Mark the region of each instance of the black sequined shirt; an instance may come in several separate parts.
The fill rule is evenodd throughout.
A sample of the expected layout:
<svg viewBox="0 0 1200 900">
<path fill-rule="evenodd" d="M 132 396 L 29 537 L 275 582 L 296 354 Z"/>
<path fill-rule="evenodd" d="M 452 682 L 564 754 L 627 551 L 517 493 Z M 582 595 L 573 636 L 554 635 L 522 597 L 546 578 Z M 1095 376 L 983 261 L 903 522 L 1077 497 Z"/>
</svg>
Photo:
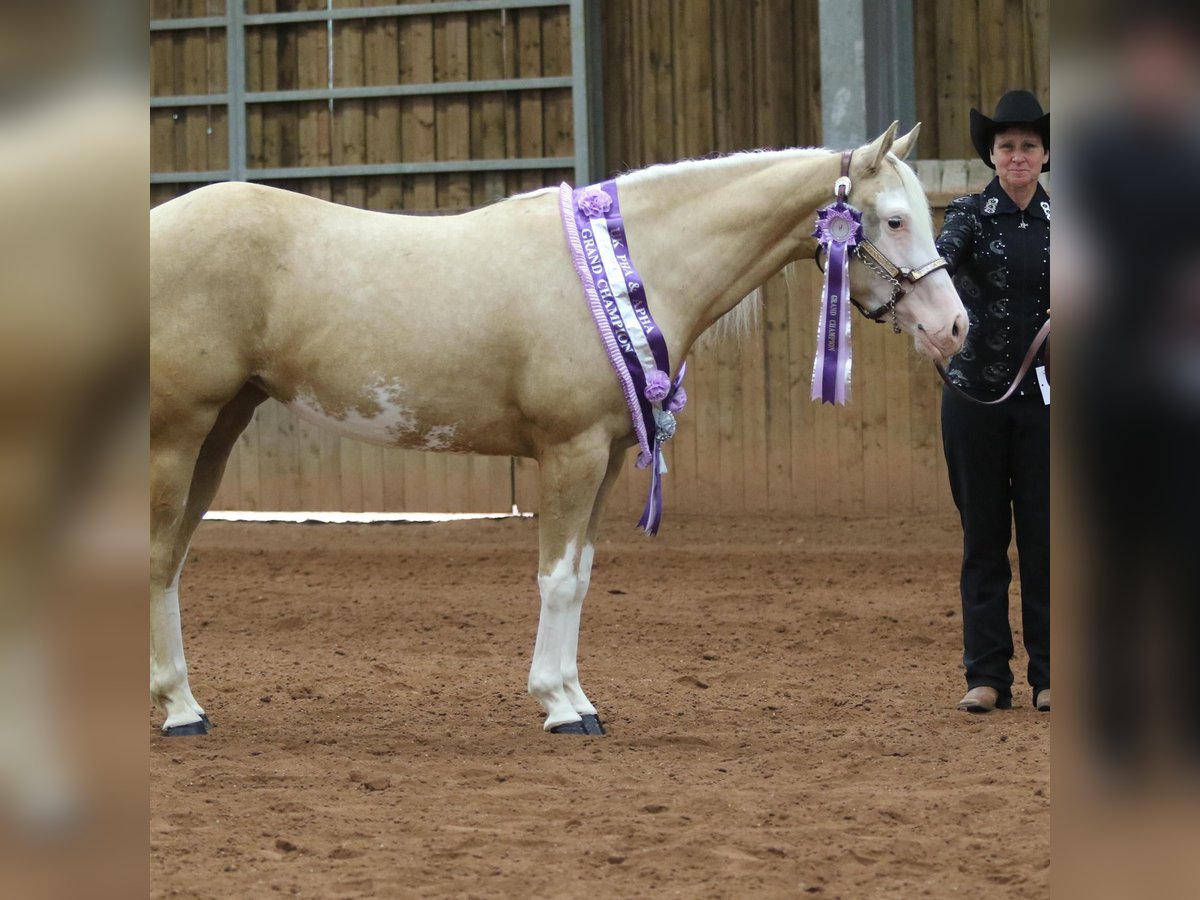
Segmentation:
<svg viewBox="0 0 1200 900">
<path fill-rule="evenodd" d="M 999 396 L 1008 388 L 1036 334 L 1049 314 L 1050 198 L 1040 184 L 1027 209 L 1021 210 L 1003 189 L 995 177 L 981 193 L 957 198 L 948 206 L 943 227 L 936 243 L 939 253 L 947 259 L 952 279 L 969 315 L 970 331 L 961 352 L 951 359 L 947 373 L 957 385 L 983 398 Z M 1043 362 L 1048 349 L 1048 340 L 1018 389 L 1019 395 L 1040 394 L 1034 369 Z"/>
</svg>

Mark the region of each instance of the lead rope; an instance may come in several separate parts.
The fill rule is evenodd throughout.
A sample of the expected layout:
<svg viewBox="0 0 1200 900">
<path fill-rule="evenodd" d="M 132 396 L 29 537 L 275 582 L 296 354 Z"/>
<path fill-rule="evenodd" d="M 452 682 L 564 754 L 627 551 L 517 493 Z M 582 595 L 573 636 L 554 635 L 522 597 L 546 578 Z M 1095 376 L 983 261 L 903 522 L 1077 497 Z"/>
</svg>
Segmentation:
<svg viewBox="0 0 1200 900">
<path fill-rule="evenodd" d="M 977 399 L 952 382 L 947 373 L 940 363 L 934 363 L 935 368 L 946 385 L 963 398 L 978 405 L 996 405 L 1004 402 L 1012 396 L 1028 372 L 1038 352 L 1048 337 L 1050 329 L 1050 318 L 1042 325 L 1029 348 L 1012 383 L 1004 394 L 996 400 L 986 401 Z"/>
</svg>

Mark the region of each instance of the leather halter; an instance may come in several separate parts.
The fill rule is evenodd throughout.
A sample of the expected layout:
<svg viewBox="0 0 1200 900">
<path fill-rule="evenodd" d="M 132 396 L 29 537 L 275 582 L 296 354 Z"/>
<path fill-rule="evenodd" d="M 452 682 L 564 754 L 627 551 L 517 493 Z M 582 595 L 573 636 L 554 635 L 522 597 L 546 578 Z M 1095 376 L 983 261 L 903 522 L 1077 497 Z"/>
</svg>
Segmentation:
<svg viewBox="0 0 1200 900">
<path fill-rule="evenodd" d="M 892 286 L 892 294 L 888 301 L 870 312 L 852 295 L 849 299 L 862 315 L 876 323 L 883 323 L 883 316 L 890 314 L 890 320 L 895 334 L 901 331 L 896 318 L 896 304 L 913 290 L 919 281 L 932 273 L 948 266 L 948 261 L 940 256 L 916 269 L 896 265 L 865 235 L 853 251 L 864 265 Z M 844 203 L 852 187 L 849 173 L 853 150 L 845 150 L 841 158 L 841 175 L 835 183 L 835 196 Z M 818 244 L 814 256 L 821 269 L 821 248 Z"/>
</svg>

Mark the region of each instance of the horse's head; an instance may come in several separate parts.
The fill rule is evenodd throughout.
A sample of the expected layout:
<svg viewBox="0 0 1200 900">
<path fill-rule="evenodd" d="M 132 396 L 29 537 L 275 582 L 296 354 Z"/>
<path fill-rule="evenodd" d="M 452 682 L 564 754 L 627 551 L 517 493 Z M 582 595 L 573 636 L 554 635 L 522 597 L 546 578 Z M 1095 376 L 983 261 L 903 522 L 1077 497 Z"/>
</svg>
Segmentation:
<svg viewBox="0 0 1200 900">
<path fill-rule="evenodd" d="M 862 310 L 873 318 L 890 323 L 911 335 L 918 353 L 943 363 L 961 348 L 968 329 L 967 313 L 936 251 L 929 204 L 915 174 L 903 160 L 915 146 L 919 125 L 903 137 L 895 138 L 896 122 L 882 136 L 853 152 L 849 177 L 852 184 L 848 201 L 863 212 L 863 228 L 867 241 L 859 247 L 850 268 L 851 294 Z"/>
</svg>

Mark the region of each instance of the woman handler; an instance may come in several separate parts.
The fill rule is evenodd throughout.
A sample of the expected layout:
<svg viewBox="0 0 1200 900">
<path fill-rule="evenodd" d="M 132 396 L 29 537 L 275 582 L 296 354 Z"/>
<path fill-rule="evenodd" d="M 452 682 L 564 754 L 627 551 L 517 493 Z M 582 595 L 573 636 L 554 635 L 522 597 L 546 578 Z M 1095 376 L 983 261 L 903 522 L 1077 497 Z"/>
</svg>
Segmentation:
<svg viewBox="0 0 1200 900">
<path fill-rule="evenodd" d="M 1033 705 L 1044 712 L 1050 709 L 1049 389 L 1043 365 L 1044 346 L 1010 399 L 994 406 L 976 405 L 946 387 L 942 404 L 943 443 L 953 498 L 960 513 L 964 536 L 961 581 L 965 671 L 968 691 L 957 707 L 973 713 L 1011 707 L 1013 642 L 1009 621 L 1010 567 L 1008 553 L 1014 519 L 1020 569 L 1022 622 Z M 968 341 L 948 366 L 948 377 L 958 387 L 980 400 L 995 400 L 1007 390 L 1037 332 L 1049 316 L 1050 199 L 1037 177 L 1049 168 L 1049 118 L 1032 92 L 1014 89 L 1000 99 L 993 118 L 971 109 L 971 137 L 978 154 L 997 174 L 982 192 L 958 198 L 949 205 L 937 244 L 970 317 Z"/>
</svg>

